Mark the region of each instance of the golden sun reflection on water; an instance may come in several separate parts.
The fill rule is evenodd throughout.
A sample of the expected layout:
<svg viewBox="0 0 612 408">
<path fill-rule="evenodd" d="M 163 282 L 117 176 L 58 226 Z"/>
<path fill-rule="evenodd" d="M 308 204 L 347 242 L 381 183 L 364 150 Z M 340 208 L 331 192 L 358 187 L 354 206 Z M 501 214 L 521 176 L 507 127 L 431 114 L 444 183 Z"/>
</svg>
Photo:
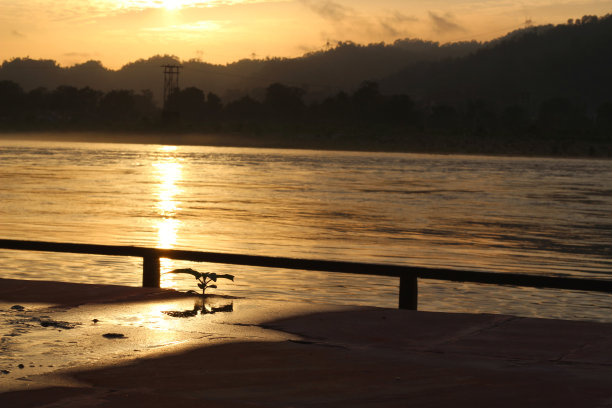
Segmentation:
<svg viewBox="0 0 612 408">
<path fill-rule="evenodd" d="M 157 214 L 161 217 L 156 225 L 158 238 L 157 239 L 157 248 L 173 248 L 176 244 L 178 235 L 181 225 L 181 221 L 177 218 L 180 207 L 180 201 L 178 201 L 177 196 L 182 191 L 179 187 L 182 177 L 182 165 L 173 153 L 177 150 L 177 146 L 163 146 L 158 151 L 163 154 L 157 162 L 153 163 L 155 180 L 158 184 L 156 194 L 157 198 L 156 203 Z M 162 287 L 172 288 L 176 286 L 175 282 L 166 273 L 176 268 L 174 260 L 162 258 L 160 260 L 161 274 L 161 283 Z"/>
<path fill-rule="evenodd" d="M 168 218 L 164 218 L 158 222 L 157 226 L 158 234 L 158 248 L 173 248 L 176 243 L 177 237 L 177 233 L 180 225 L 180 221 L 176 219 Z"/>
<path fill-rule="evenodd" d="M 153 164 L 155 168 L 156 172 L 155 172 L 159 182 L 159 188 L 157 194 L 158 198 L 157 207 L 161 216 L 166 217 L 171 217 L 175 215 L 178 208 L 179 203 L 176 199 L 176 195 L 182 191 L 177 187 L 177 183 L 181 181 L 182 175 L 182 166 L 180 163 L 173 161 L 173 157 L 169 157 L 168 161 L 158 162 Z"/>
</svg>

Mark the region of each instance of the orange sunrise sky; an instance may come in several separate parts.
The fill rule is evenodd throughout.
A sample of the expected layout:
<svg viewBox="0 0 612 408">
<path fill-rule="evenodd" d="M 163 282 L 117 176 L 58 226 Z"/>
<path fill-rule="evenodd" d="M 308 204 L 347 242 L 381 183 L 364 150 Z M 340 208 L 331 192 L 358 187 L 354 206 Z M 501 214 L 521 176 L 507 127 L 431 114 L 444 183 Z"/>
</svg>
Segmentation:
<svg viewBox="0 0 612 408">
<path fill-rule="evenodd" d="M 588 14 L 603 15 L 612 11 L 612 1 L 588 0 L 549 1 L 545 0 L 510 1 L 496 0 L 376 0 L 110 0 L 0 0 L 0 60 L 28 57 L 35 59 L 53 59 L 65 66 L 97 59 L 109 68 L 117 69 L 129 62 L 159 54 L 177 55 L 181 60 L 198 59 L 208 62 L 223 64 L 246 58 L 293 57 L 321 49 L 338 41 L 353 41 L 358 43 L 391 42 L 400 38 L 418 38 L 443 42 L 491 39 L 523 26 L 529 21 L 536 25 L 565 23 L 569 19 Z"/>
</svg>

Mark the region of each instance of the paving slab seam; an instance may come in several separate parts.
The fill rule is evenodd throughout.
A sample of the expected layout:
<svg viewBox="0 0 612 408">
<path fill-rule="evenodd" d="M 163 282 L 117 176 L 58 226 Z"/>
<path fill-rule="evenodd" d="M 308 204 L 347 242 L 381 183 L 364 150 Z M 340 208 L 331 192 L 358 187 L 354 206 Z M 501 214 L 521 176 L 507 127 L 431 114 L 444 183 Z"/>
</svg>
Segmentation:
<svg viewBox="0 0 612 408">
<path fill-rule="evenodd" d="M 567 362 L 576 362 L 580 363 L 585 361 L 577 361 L 575 360 L 581 351 L 585 351 L 591 348 L 601 345 L 603 349 L 609 339 L 604 336 L 602 336 L 592 341 L 583 343 L 582 345 L 571 350 L 564 355 L 559 358 L 560 361 Z M 607 366 L 612 365 L 612 362 L 608 363 L 604 362 L 594 363 L 594 364 L 605 365 Z"/>
<path fill-rule="evenodd" d="M 438 341 L 430 341 L 428 346 L 423 351 L 430 349 L 434 350 L 438 347 L 451 344 L 469 337 L 473 337 L 498 328 L 513 321 L 523 319 L 522 317 L 503 315 L 505 316 L 496 316 L 493 322 L 476 328 L 468 328 L 457 333 L 453 336 L 447 337 Z"/>
</svg>

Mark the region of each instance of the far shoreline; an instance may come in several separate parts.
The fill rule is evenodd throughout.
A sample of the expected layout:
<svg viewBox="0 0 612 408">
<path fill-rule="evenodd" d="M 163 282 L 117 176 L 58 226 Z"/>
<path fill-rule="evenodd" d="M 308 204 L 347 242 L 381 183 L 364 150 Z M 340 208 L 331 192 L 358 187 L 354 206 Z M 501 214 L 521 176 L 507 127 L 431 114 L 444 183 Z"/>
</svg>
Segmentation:
<svg viewBox="0 0 612 408">
<path fill-rule="evenodd" d="M 201 146 L 243 148 L 283 149 L 332 151 L 389 153 L 509 157 L 607 160 L 612 159 L 612 147 L 605 143 L 594 147 L 592 143 L 569 143 L 560 149 L 558 145 L 551 146 L 542 140 L 519 141 L 509 146 L 499 146 L 494 139 L 477 145 L 472 139 L 458 137 L 454 139 L 448 135 L 420 135 L 411 139 L 395 137 L 382 140 L 357 136 L 350 139 L 346 136 L 336 136 L 326 137 L 320 136 L 271 133 L 264 136 L 260 134 L 234 133 L 154 132 L 125 132 L 88 130 L 46 131 L 2 130 L 0 134 L 0 140 L 29 141 L 44 141 L 90 143 L 141 144 L 167 146 Z M 422 139 L 430 137 L 426 142 Z"/>
</svg>

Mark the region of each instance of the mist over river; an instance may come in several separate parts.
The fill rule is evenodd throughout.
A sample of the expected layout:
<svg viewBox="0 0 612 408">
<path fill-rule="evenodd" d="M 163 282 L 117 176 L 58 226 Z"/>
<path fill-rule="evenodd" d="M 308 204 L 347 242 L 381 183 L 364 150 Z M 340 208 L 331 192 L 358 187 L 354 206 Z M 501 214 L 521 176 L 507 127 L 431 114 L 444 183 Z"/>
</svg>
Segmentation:
<svg viewBox="0 0 612 408">
<path fill-rule="evenodd" d="M 339 260 L 520 273 L 612 279 L 612 160 L 520 158 L 208 147 L 0 140 L 0 238 L 117 245 L 130 245 L 332 260 Z M 162 259 L 162 273 L 178 267 L 235 274 L 236 282 L 220 282 L 216 293 L 238 296 L 397 307 L 398 279 L 184 262 Z M 419 310 L 505 313 L 517 315 L 612 321 L 612 299 L 611 295 L 419 280 Z M 140 286 L 142 278 L 141 258 L 133 258 L 0 250 L 0 277 Z M 162 286 L 185 290 L 194 288 L 192 277 L 162 275 Z"/>
</svg>

